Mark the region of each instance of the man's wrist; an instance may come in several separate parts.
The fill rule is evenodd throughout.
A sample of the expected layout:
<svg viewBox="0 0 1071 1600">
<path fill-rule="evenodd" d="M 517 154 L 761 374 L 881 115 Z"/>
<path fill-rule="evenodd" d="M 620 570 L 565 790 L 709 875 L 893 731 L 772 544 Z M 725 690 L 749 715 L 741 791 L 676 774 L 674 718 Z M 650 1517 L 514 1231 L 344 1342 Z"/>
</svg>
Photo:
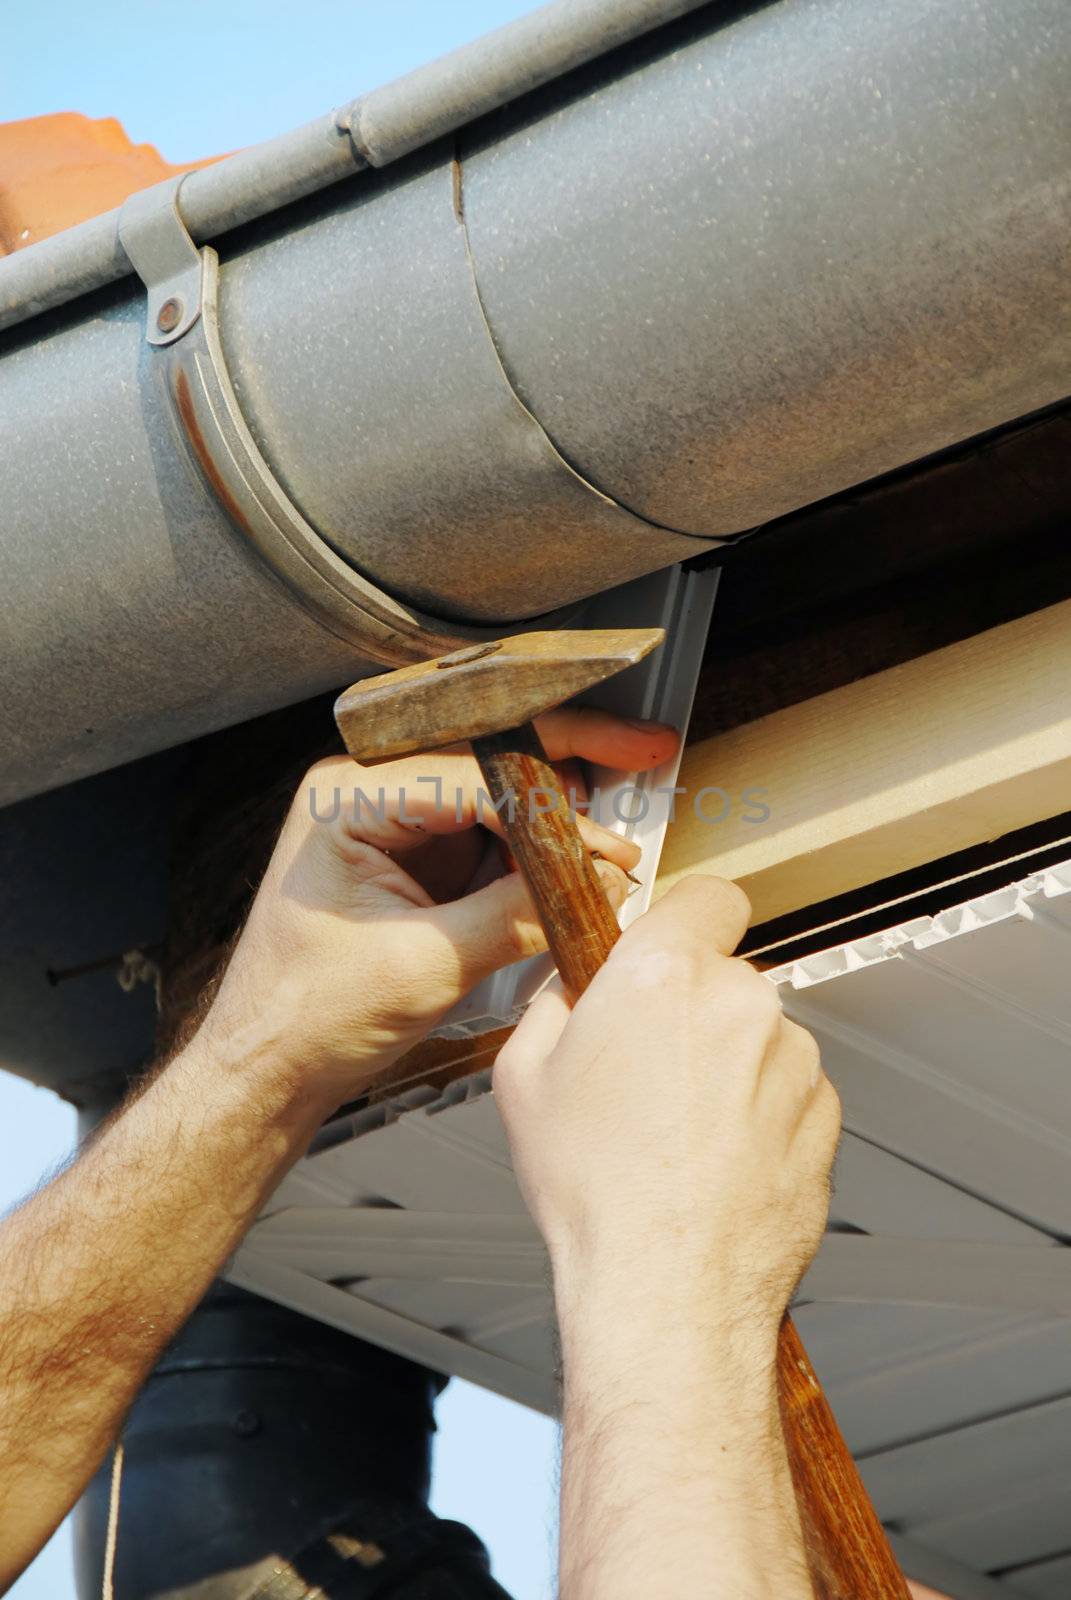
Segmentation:
<svg viewBox="0 0 1071 1600">
<path fill-rule="evenodd" d="M 218 1102 L 222 1106 L 242 1106 L 253 1120 L 293 1130 L 296 1138 L 307 1137 L 336 1110 L 335 1098 L 311 1063 L 296 1049 L 292 1032 L 274 1026 L 268 1021 L 238 1027 L 210 1012 L 192 1039 L 166 1069 L 170 1077 L 187 1081 L 199 1104 Z"/>
<path fill-rule="evenodd" d="M 289 972 L 269 987 L 250 988 L 243 980 L 245 974 L 233 962 L 196 1036 L 200 1047 L 213 1055 L 223 1069 L 239 1079 L 255 1075 L 271 1093 L 305 1104 L 312 1099 L 319 1105 L 322 1121 L 341 1104 L 357 1097 L 382 1078 L 406 1046 L 371 1013 L 363 1026 L 345 1013 L 327 1015 L 313 985 L 297 971 Z"/>
<path fill-rule="evenodd" d="M 598 1382 L 599 1369 L 629 1374 L 630 1385 L 638 1397 L 649 1387 L 655 1395 L 663 1388 L 668 1366 L 696 1373 L 706 1389 L 713 1385 L 756 1417 L 777 1416 L 776 1355 L 780 1316 L 776 1308 L 747 1295 L 713 1263 L 700 1264 L 662 1256 L 656 1247 L 629 1255 L 552 1251 L 555 1295 L 566 1383 L 572 1374 Z"/>
</svg>

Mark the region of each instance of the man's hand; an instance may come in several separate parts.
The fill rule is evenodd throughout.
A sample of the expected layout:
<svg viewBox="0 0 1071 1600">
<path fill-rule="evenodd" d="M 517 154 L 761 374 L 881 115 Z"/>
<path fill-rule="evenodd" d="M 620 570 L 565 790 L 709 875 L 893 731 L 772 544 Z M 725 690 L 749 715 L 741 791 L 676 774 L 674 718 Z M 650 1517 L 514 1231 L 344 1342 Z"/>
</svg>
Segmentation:
<svg viewBox="0 0 1071 1600">
<path fill-rule="evenodd" d="M 4 1591 L 62 1519 L 100 1462 L 142 1380 L 328 1113 L 376 1077 L 481 977 L 543 944 L 517 874 L 502 876 L 497 842 L 478 826 L 479 773 L 471 756 L 454 752 L 362 771 L 343 757 L 319 764 L 297 797 L 218 995 L 186 1047 L 90 1143 L 73 1164 L 0 1226 L 0 1282 L 4 1283 L 0 1339 L 0 1592 Z M 671 729 L 629 724 L 596 712 L 562 711 L 546 718 L 541 729 L 552 758 L 585 757 L 626 770 L 650 767 L 669 757 L 677 742 Z M 585 826 L 587 841 L 608 859 L 599 866 L 619 900 L 637 851 L 616 836 Z M 362 787 L 380 813 L 354 807 L 354 786 Z"/>
<path fill-rule="evenodd" d="M 731 954 L 746 926 L 749 907 L 741 891 L 720 880 L 694 877 L 679 884 L 628 930 L 572 1013 L 559 995 L 543 995 L 530 1010 L 497 1060 L 494 1084 L 522 1189 L 550 1250 L 561 1333 L 565 1388 L 561 1590 L 564 1600 L 694 1595 L 729 1600 L 800 1600 L 812 1596 L 779 1419 L 775 1367 L 777 1330 L 795 1286 L 820 1242 L 828 1210 L 829 1174 L 839 1131 L 839 1106 L 811 1036 L 782 1016 L 775 987 Z"/>
<path fill-rule="evenodd" d="M 517 1175 L 557 1265 L 585 1282 L 619 1264 L 628 1272 L 639 1241 L 658 1241 L 644 1269 L 686 1275 L 767 1340 L 775 1333 L 793 1290 L 821 1240 L 828 1209 L 828 1178 L 839 1131 L 839 1104 L 811 1035 L 784 1017 L 774 985 L 731 953 L 746 929 L 749 909 L 744 893 L 723 879 L 696 877 L 682 881 L 627 930 L 590 988 L 571 1013 L 561 993 L 546 993 L 532 1006 L 498 1058 L 494 1090 L 509 1132 Z"/>
<path fill-rule="evenodd" d="M 433 1026 L 476 983 L 500 967 L 546 948 L 543 935 L 519 874 L 503 872 L 501 847 L 486 831 L 501 832 L 472 754 L 452 750 L 366 768 L 342 756 L 318 763 L 298 793 L 203 1033 L 214 1051 L 230 1057 L 281 1055 L 301 1072 L 310 1091 L 322 1095 L 325 1113 L 362 1090 Z M 672 755 L 678 735 L 661 725 L 628 723 L 596 711 L 569 707 L 542 717 L 537 725 L 551 759 L 563 765 L 565 786 L 584 794 L 577 757 L 622 770 L 651 769 Z M 624 873 L 639 860 L 636 846 L 579 816 L 584 841 L 604 858 L 596 863 L 612 903 L 620 904 L 626 892 Z"/>
</svg>

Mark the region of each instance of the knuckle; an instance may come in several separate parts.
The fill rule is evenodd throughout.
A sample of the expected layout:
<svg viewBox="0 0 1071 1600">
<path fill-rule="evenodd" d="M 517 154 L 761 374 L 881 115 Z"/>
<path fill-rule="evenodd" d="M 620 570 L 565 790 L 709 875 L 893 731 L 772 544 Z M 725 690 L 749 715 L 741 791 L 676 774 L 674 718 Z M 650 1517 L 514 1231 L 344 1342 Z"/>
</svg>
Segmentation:
<svg viewBox="0 0 1071 1600">
<path fill-rule="evenodd" d="M 512 1035 L 498 1052 L 492 1071 L 492 1088 L 503 1109 L 507 1110 L 516 1095 L 527 1065 L 527 1051 Z"/>
<path fill-rule="evenodd" d="M 512 918 L 508 923 L 505 931 L 507 950 L 507 959 L 511 960 L 524 959 L 540 953 L 546 948 L 538 928 L 517 918 Z"/>
<path fill-rule="evenodd" d="M 307 768 L 300 786 L 301 791 L 329 791 L 340 784 L 345 775 L 355 770 L 354 764 L 348 756 L 332 755 L 320 759 Z"/>
<path fill-rule="evenodd" d="M 751 921 L 752 905 L 746 892 L 735 882 L 722 878 L 712 880 L 717 886 L 723 905 L 733 918 L 746 926 Z"/>
<path fill-rule="evenodd" d="M 719 918 L 746 926 L 751 916 L 751 903 L 743 889 L 733 881 L 713 874 L 696 873 L 682 879 L 679 888 L 680 892 L 697 900 L 705 909 L 706 916 Z"/>
<path fill-rule="evenodd" d="M 501 878 L 481 892 L 484 898 L 484 913 L 474 934 L 473 948 L 477 951 L 479 962 L 497 967 L 543 952 L 546 946 L 541 927 L 526 899 L 522 903 L 510 878 Z"/>
<path fill-rule="evenodd" d="M 310 765 L 306 772 L 305 778 L 306 782 L 316 782 L 319 778 L 328 776 L 335 777 L 341 769 L 352 765 L 349 757 L 338 754 L 332 754 L 321 758 Z"/>
<path fill-rule="evenodd" d="M 780 996 L 775 985 L 741 958 L 731 958 L 726 983 L 727 989 L 741 1011 L 756 1022 L 772 1028 L 780 1023 L 783 1015 Z"/>
<path fill-rule="evenodd" d="M 320 760 L 308 767 L 296 790 L 291 807 L 291 815 L 306 820 L 333 820 L 335 812 L 342 807 L 347 770 L 352 771 L 353 765 L 347 757 L 331 756 Z"/>
<path fill-rule="evenodd" d="M 814 1074 L 821 1066 L 821 1052 L 817 1040 L 811 1032 L 791 1019 L 785 1017 L 784 1026 L 786 1038 L 797 1061 Z"/>
<path fill-rule="evenodd" d="M 612 948 L 605 964 L 607 970 L 627 982 L 637 981 L 642 984 L 653 977 L 682 969 L 691 960 L 692 944 L 676 937 L 677 930 L 645 913 L 625 929 Z"/>
<path fill-rule="evenodd" d="M 751 913 L 750 901 L 742 889 L 736 884 L 724 878 L 711 878 L 703 884 L 704 904 L 704 923 L 707 937 L 723 954 L 731 954 L 736 950 L 749 925 Z"/>
<path fill-rule="evenodd" d="M 638 936 L 677 948 L 692 945 L 724 955 L 731 953 L 746 930 L 751 904 L 742 890 L 729 880 L 706 874 L 691 874 L 677 881 L 633 926 Z"/>
<path fill-rule="evenodd" d="M 817 1088 L 817 1097 L 835 1135 L 839 1133 L 842 1124 L 843 1110 L 840 1094 L 835 1086 L 825 1073 L 821 1072 Z"/>
<path fill-rule="evenodd" d="M 510 1040 L 498 1052 L 493 1065 L 493 1082 L 496 1089 L 516 1072 L 517 1053 L 516 1048 Z"/>
</svg>

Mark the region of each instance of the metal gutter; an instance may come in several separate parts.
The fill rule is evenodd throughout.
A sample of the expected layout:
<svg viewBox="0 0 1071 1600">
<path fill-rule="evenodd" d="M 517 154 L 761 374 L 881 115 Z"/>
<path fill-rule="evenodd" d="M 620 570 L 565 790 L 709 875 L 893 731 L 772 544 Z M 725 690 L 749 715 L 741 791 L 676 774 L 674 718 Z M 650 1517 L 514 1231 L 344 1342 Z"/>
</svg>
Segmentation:
<svg viewBox="0 0 1071 1600">
<path fill-rule="evenodd" d="M 1071 94 L 1071 11 L 1064 0 L 910 0 L 773 0 L 725 7 L 560 5 L 352 107 L 348 121 L 368 158 L 389 163 L 266 226 L 228 233 L 217 254 L 205 236 L 354 168 L 353 141 L 334 119 L 131 197 L 123 208 L 123 261 L 108 218 L 96 261 L 72 257 L 81 229 L 0 262 L 0 293 L 37 275 L 19 314 L 137 265 L 118 289 L 0 341 L 0 674 L 0 805 L 352 680 L 365 664 L 433 654 L 444 635 L 508 628 L 709 549 L 758 525 L 1057 402 L 1071 392 L 1071 152 L 1065 113 Z M 688 8 L 690 15 L 444 141 L 439 135 L 613 42 Z"/>
<path fill-rule="evenodd" d="M 343 116 L 359 154 L 372 166 L 382 167 L 606 53 L 700 7 L 705 0 L 558 0 L 353 102 Z"/>
<path fill-rule="evenodd" d="M 385 166 L 603 54 L 699 7 L 706 0 L 554 0 L 541 8 L 306 125 L 189 174 L 182 187 L 182 214 L 194 242 L 203 243 L 368 167 Z M 0 261 L 0 331 L 127 276 L 133 269 L 119 239 L 119 209 L 73 227 Z"/>
</svg>

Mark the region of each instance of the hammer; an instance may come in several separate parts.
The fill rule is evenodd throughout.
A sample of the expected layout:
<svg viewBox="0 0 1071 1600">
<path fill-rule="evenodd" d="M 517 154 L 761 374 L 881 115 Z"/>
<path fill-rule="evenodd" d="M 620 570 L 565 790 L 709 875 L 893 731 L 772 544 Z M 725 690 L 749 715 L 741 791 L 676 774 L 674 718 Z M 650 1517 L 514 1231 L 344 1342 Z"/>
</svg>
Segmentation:
<svg viewBox="0 0 1071 1600">
<path fill-rule="evenodd" d="M 604 962 L 621 931 L 531 719 L 640 660 L 664 641 L 664 629 L 652 629 L 537 632 L 480 644 L 357 683 L 338 698 L 334 715 L 348 751 L 359 761 L 380 761 L 469 740 L 512 854 L 525 880 L 567 993 L 575 1002 Z"/>
<path fill-rule="evenodd" d="M 569 999 L 578 999 L 607 958 L 621 930 L 531 719 L 641 660 L 664 641 L 664 629 L 534 632 L 474 645 L 441 657 L 358 682 L 339 697 L 334 714 L 348 752 L 359 762 L 379 762 L 469 740 L 514 859 L 524 877 Z M 817 1600 L 911 1600 L 879 1520 L 790 1317 L 785 1317 L 778 1340 L 779 1393 L 787 1448 Z"/>
</svg>

